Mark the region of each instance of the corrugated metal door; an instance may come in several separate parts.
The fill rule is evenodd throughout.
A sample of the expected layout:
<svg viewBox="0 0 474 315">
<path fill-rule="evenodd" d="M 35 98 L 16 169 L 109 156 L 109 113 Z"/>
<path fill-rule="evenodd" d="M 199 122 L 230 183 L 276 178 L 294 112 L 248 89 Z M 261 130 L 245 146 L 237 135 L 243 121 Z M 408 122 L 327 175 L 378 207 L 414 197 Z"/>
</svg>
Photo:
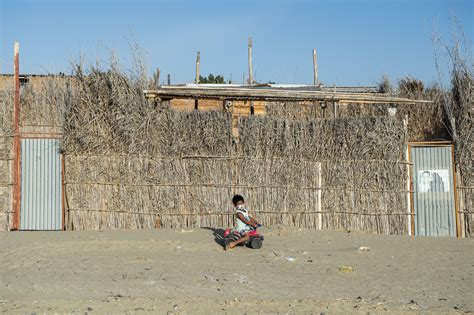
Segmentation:
<svg viewBox="0 0 474 315">
<path fill-rule="evenodd" d="M 63 222 L 61 196 L 62 192 L 61 161 L 59 139 L 21 139 L 21 190 L 20 213 L 20 230 L 61 230 L 63 226 Z"/>
<path fill-rule="evenodd" d="M 415 235 L 426 236 L 456 236 L 456 222 L 454 186 L 453 173 L 453 148 L 451 145 L 435 146 L 417 146 L 410 147 L 411 162 L 414 164 L 412 174 L 414 195 L 413 196 L 414 220 Z"/>
</svg>

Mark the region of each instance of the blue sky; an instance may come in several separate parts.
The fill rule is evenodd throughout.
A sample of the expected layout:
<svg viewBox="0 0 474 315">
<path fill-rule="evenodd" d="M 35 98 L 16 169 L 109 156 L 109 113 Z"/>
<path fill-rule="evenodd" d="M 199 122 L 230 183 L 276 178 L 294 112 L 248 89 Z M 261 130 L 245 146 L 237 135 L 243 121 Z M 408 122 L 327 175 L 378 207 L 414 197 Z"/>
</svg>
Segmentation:
<svg viewBox="0 0 474 315">
<path fill-rule="evenodd" d="M 468 40 L 472 41 L 474 0 L 417 0 L 305 1 L 301 0 L 289 1 L 146 1 L 142 0 L 114 1 L 98 0 L 94 1 L 0 0 L 0 73 L 12 73 L 13 41 L 20 41 L 21 73 L 70 72 L 70 61 L 82 53 L 90 63 L 98 59 L 106 59 L 112 50 L 117 51 L 126 69 L 130 67 L 131 56 L 127 38 L 133 37 L 146 53 L 146 60 L 151 71 L 158 66 L 164 75 L 171 73 L 172 83 L 191 82 L 194 78 L 196 50 L 201 51 L 201 74 L 220 74 L 241 84 L 243 75 L 247 75 L 247 37 L 252 36 L 254 40 L 254 68 L 256 80 L 264 82 L 273 81 L 280 83 L 312 83 L 312 48 L 318 48 L 319 79 L 326 85 L 374 85 L 385 73 L 392 81 L 409 74 L 430 83 L 437 79 L 431 35 L 435 21 L 439 32 L 444 40 L 449 41 L 452 27 L 451 17 L 455 15 L 462 25 Z"/>
</svg>

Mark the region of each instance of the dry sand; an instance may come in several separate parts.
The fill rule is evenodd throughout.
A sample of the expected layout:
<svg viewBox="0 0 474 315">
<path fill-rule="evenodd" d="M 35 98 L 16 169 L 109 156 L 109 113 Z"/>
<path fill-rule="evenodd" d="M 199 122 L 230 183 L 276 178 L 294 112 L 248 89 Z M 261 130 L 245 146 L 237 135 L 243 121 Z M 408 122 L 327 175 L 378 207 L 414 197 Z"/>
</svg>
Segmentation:
<svg viewBox="0 0 474 315">
<path fill-rule="evenodd" d="M 0 232 L 0 310 L 5 313 L 129 313 L 197 314 L 226 313 L 360 313 L 364 314 L 384 312 L 403 313 L 461 313 L 474 311 L 474 239 L 419 238 L 339 232 L 290 229 L 279 226 L 263 229 L 266 239 L 261 250 L 240 247 L 224 253 L 210 229 L 195 229 L 189 232 L 178 230 L 47 232 Z M 362 246 L 369 247 L 368 251 L 358 250 Z"/>
</svg>

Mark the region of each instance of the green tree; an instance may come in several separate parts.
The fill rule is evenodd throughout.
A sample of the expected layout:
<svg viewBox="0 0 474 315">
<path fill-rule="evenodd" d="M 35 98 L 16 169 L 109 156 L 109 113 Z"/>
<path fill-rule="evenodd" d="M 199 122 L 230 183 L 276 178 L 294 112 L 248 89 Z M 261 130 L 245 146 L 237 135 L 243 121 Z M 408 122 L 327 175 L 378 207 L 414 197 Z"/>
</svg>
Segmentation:
<svg viewBox="0 0 474 315">
<path fill-rule="evenodd" d="M 225 82 L 225 80 L 223 76 L 221 75 L 214 76 L 213 74 L 210 74 L 206 77 L 200 76 L 199 79 L 199 83 L 208 84 L 224 84 Z"/>
</svg>

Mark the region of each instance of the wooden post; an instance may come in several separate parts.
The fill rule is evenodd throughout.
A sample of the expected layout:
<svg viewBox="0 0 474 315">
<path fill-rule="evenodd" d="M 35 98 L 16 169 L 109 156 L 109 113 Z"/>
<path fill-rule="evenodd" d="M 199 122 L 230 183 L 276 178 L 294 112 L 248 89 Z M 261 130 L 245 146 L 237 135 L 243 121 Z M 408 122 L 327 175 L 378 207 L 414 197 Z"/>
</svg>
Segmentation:
<svg viewBox="0 0 474 315">
<path fill-rule="evenodd" d="M 454 184 L 453 182 L 454 192 L 455 213 L 456 225 L 456 235 L 458 238 L 462 236 L 461 229 L 459 210 L 458 195 L 456 184 L 456 167 L 454 151 L 457 140 L 456 121 L 454 117 L 451 117 L 450 120 L 451 129 L 451 133 L 453 141 L 452 149 L 453 171 L 453 178 Z"/>
<path fill-rule="evenodd" d="M 195 98 L 194 103 L 194 110 L 198 110 L 198 98 Z"/>
<path fill-rule="evenodd" d="M 321 170 L 322 172 L 321 162 L 318 162 L 318 204 L 317 208 L 318 214 L 318 229 L 321 230 L 322 230 L 322 192 L 321 188 L 322 182 L 322 177 Z"/>
<path fill-rule="evenodd" d="M 457 187 L 456 169 L 457 169 L 455 161 L 455 156 L 454 152 L 455 146 L 453 143 L 451 146 L 452 150 L 452 154 L 453 170 L 452 174 L 453 178 L 453 187 L 454 199 L 455 213 L 456 233 L 456 237 L 461 237 L 461 228 L 460 224 L 459 207 Z M 452 118 L 452 123 L 454 126 L 454 118 Z"/>
<path fill-rule="evenodd" d="M 253 74 L 252 55 L 252 39 L 251 36 L 248 40 L 248 56 L 249 76 L 249 85 L 251 85 L 254 83 L 253 78 Z M 250 100 L 250 115 L 253 116 L 254 114 L 254 101 L 252 100 Z"/>
<path fill-rule="evenodd" d="M 317 53 L 315 47 L 313 50 L 313 64 L 314 80 L 314 84 L 316 87 L 319 83 L 318 78 L 318 74 L 317 57 Z"/>
<path fill-rule="evenodd" d="M 21 197 L 20 188 L 20 158 L 19 117 L 20 111 L 19 107 L 20 103 L 20 93 L 19 70 L 19 43 L 15 41 L 14 46 L 14 97 L 13 120 L 13 164 L 12 168 L 13 182 L 12 204 L 13 208 L 13 218 L 12 229 L 17 231 L 20 227 L 20 195 Z"/>
<path fill-rule="evenodd" d="M 406 144 L 405 153 L 406 169 L 407 174 L 406 175 L 406 188 L 407 192 L 406 196 L 407 212 L 408 216 L 407 219 L 407 223 L 408 235 L 412 235 L 412 209 L 411 202 L 412 198 L 411 187 L 410 164 L 408 140 L 408 115 L 405 115 L 405 119 L 404 117 L 403 122 L 404 129 L 406 136 Z"/>
<path fill-rule="evenodd" d="M 252 40 L 251 36 L 248 40 L 248 59 L 249 75 L 248 84 L 251 85 L 253 84 L 253 73 L 252 56 Z"/>
<path fill-rule="evenodd" d="M 155 73 L 153 77 L 155 88 L 159 88 L 160 84 L 160 70 L 161 69 L 157 68 Z"/>
<path fill-rule="evenodd" d="M 199 84 L 200 70 L 200 51 L 197 52 L 196 63 L 196 76 L 195 83 L 198 84 Z"/>
<path fill-rule="evenodd" d="M 171 77 L 169 73 L 167 76 L 167 84 L 168 86 L 171 85 Z"/>
<path fill-rule="evenodd" d="M 334 99 L 333 104 L 334 118 L 337 118 L 337 103 Z M 333 84 L 334 92 L 334 97 L 336 94 L 336 86 L 337 85 Z"/>
<path fill-rule="evenodd" d="M 456 122 L 454 117 L 450 118 L 451 129 L 452 133 L 452 138 L 454 143 L 456 143 L 457 139 Z"/>
<path fill-rule="evenodd" d="M 457 213 L 459 217 L 460 225 L 460 237 L 464 238 L 465 236 L 466 238 L 465 220 L 464 209 L 465 209 L 464 200 L 464 189 L 460 189 L 458 186 L 457 193 L 457 198 L 454 199 L 456 200 L 457 199 L 458 207 L 457 206 L 458 210 Z M 456 167 L 456 171 L 455 173 L 456 179 L 456 183 L 462 183 L 461 178 L 460 172 L 458 167 Z M 457 164 L 454 165 L 457 166 Z"/>
</svg>

